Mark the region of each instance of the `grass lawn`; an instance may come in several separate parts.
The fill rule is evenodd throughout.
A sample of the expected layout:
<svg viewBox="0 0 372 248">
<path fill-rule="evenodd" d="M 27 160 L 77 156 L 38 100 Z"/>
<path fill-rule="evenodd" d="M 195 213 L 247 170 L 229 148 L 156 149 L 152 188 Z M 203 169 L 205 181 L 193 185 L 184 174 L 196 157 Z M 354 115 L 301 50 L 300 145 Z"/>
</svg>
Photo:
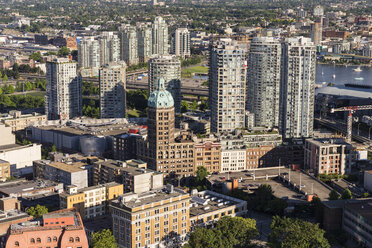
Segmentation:
<svg viewBox="0 0 372 248">
<path fill-rule="evenodd" d="M 26 92 L 25 91 L 26 95 L 35 96 L 43 97 L 47 94 L 46 93 L 45 91 L 36 91 L 34 92 Z"/>
<path fill-rule="evenodd" d="M 208 73 L 208 67 L 202 66 L 193 66 L 195 67 L 191 67 L 183 69 L 182 68 L 182 73 Z"/>
<path fill-rule="evenodd" d="M 129 109 L 127 112 L 129 118 L 146 117 L 146 113 L 144 113 L 138 110 L 134 109 Z"/>
</svg>

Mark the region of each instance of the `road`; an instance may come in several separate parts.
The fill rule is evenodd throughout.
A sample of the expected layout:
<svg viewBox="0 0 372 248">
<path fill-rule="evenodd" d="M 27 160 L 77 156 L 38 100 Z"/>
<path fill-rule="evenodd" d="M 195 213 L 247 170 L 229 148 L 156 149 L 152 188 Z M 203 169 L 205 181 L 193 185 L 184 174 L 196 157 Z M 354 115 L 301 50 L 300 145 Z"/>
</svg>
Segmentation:
<svg viewBox="0 0 372 248">
<path fill-rule="evenodd" d="M 344 122 L 340 122 L 322 118 L 323 119 L 315 118 L 315 121 L 324 126 L 328 128 L 330 128 L 339 132 L 341 132 L 346 135 L 346 121 Z M 369 138 L 369 134 L 366 132 L 362 130 L 357 131 L 359 130 L 358 129 L 354 124 L 352 132 L 352 139 L 354 139 L 356 141 L 367 144 L 372 144 L 370 139 Z"/>
</svg>

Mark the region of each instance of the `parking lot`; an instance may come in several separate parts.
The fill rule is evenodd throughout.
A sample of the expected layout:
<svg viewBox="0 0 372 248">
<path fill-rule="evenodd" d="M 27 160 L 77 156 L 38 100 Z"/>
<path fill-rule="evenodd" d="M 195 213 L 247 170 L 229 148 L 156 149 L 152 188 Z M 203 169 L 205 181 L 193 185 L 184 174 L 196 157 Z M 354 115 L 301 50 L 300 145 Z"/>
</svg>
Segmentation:
<svg viewBox="0 0 372 248">
<path fill-rule="evenodd" d="M 212 184 L 220 183 L 233 178 L 239 180 L 238 187 L 247 190 L 252 190 L 257 189 L 258 186 L 262 184 L 270 184 L 276 197 L 286 199 L 294 203 L 299 202 L 303 202 L 306 194 L 316 194 L 322 200 L 326 200 L 331 190 L 313 178 L 303 172 L 290 170 L 289 168 L 281 167 L 276 167 L 274 168 L 262 168 L 254 170 L 248 170 L 240 172 L 224 173 L 214 174 L 209 176 L 208 179 Z M 282 181 L 278 176 L 280 172 Z"/>
</svg>

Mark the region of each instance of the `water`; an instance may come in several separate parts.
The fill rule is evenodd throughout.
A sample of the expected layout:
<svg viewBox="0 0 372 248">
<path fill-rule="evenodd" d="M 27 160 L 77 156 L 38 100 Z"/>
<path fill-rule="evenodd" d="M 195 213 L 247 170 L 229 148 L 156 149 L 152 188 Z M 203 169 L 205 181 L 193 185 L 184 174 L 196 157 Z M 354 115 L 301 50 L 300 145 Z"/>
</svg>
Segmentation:
<svg viewBox="0 0 372 248">
<path fill-rule="evenodd" d="M 352 70 L 358 68 L 358 66 L 343 66 L 333 65 L 317 64 L 316 69 L 316 84 L 323 84 L 323 82 L 327 82 L 324 84 L 332 83 L 336 85 L 343 85 L 346 83 L 353 83 L 367 85 L 372 85 L 372 67 L 364 66 L 359 67 L 363 71 L 359 72 L 354 72 L 356 71 Z M 335 78 L 332 76 L 335 75 Z"/>
</svg>

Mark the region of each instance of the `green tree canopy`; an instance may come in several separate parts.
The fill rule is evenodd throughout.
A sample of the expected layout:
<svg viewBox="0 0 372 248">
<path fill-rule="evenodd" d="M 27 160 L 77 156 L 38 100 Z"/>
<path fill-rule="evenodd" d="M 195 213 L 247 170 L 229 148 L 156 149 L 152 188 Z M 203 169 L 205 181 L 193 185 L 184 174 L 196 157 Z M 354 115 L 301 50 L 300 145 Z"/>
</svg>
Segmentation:
<svg viewBox="0 0 372 248">
<path fill-rule="evenodd" d="M 38 204 L 36 207 L 31 207 L 26 210 L 26 213 L 34 217 L 35 218 L 41 218 L 43 215 L 44 214 L 48 213 L 48 208 L 44 206 L 42 206 Z"/>
<path fill-rule="evenodd" d="M 205 167 L 204 166 L 200 166 L 197 168 L 196 175 L 196 180 L 198 183 L 202 183 L 206 177 L 207 177 L 209 173 Z"/>
<path fill-rule="evenodd" d="M 328 240 L 324 237 L 325 231 L 319 228 L 318 224 L 313 224 L 309 222 L 297 219 L 293 219 L 285 217 L 281 218 L 278 216 L 274 216 L 270 228 L 271 226 L 272 231 L 269 236 L 269 247 L 274 248 L 288 248 L 286 247 L 295 248 L 329 248 L 330 246 Z"/>
<path fill-rule="evenodd" d="M 186 113 L 189 109 L 189 103 L 185 101 L 182 101 L 181 106 L 181 113 Z"/>
<path fill-rule="evenodd" d="M 43 60 L 42 56 L 40 52 L 40 51 L 36 52 L 35 52 L 30 55 L 30 59 L 31 59 L 38 62 L 42 62 Z"/>
<path fill-rule="evenodd" d="M 338 200 L 339 198 L 339 194 L 334 190 L 332 190 L 329 194 L 329 200 Z"/>
<path fill-rule="evenodd" d="M 117 246 L 115 238 L 110 229 L 105 229 L 103 230 L 92 234 L 92 247 L 95 248 L 117 248 Z"/>
<path fill-rule="evenodd" d="M 58 56 L 62 56 L 63 57 L 68 55 L 69 53 L 70 55 L 70 49 L 65 46 L 63 46 L 63 48 L 62 46 L 58 52 Z"/>
<path fill-rule="evenodd" d="M 345 189 L 341 196 L 341 199 L 352 199 L 352 194 L 350 190 L 349 189 Z"/>
<path fill-rule="evenodd" d="M 189 241 L 186 247 L 199 248 L 233 248 L 248 247 L 251 239 L 255 237 L 258 234 L 256 226 L 256 221 L 253 219 L 248 219 L 240 217 L 235 217 L 225 216 L 218 221 L 214 229 L 198 228 L 193 232 L 191 233 Z"/>
</svg>

